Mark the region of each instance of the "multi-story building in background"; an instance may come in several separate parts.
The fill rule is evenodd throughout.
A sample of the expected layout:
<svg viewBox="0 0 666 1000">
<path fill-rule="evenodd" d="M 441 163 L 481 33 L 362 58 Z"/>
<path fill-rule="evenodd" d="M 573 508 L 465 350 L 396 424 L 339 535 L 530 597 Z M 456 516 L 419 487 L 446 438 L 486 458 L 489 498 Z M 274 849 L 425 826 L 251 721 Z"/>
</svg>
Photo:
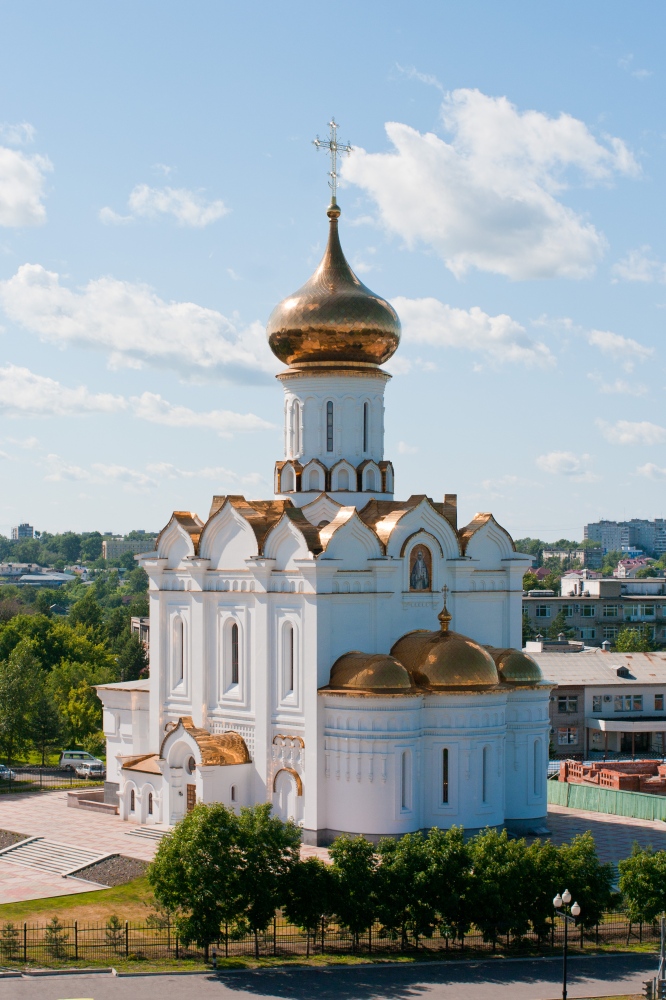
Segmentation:
<svg viewBox="0 0 666 1000">
<path fill-rule="evenodd" d="M 11 540 L 18 540 L 26 538 L 34 538 L 34 527 L 27 523 L 23 523 L 11 528 Z"/>
<path fill-rule="evenodd" d="M 580 573 L 562 577 L 560 596 L 549 590 L 531 590 L 523 599 L 523 611 L 538 634 L 547 635 L 551 624 L 560 611 L 564 612 L 566 627 L 573 630 L 575 639 L 582 641 L 587 646 L 601 646 L 604 641 L 614 643 L 621 628 L 639 627 L 645 625 L 652 640 L 661 645 L 666 644 L 666 581 L 662 578 L 632 579 L 592 579 Z"/>
<path fill-rule="evenodd" d="M 633 518 L 629 520 L 621 521 L 602 520 L 598 522 L 588 524 L 584 526 L 584 538 L 593 541 L 599 542 L 603 553 L 636 547 L 640 549 L 647 554 L 657 558 L 666 552 L 666 520 L 662 518 L 651 520 Z"/>
<path fill-rule="evenodd" d="M 107 539 L 102 542 L 102 554 L 104 559 L 117 559 L 127 553 L 137 554 L 154 550 L 155 546 L 155 538 L 151 536 L 147 536 L 143 539 L 139 540 L 134 539 L 128 540 L 121 538 L 117 538 Z"/>
</svg>

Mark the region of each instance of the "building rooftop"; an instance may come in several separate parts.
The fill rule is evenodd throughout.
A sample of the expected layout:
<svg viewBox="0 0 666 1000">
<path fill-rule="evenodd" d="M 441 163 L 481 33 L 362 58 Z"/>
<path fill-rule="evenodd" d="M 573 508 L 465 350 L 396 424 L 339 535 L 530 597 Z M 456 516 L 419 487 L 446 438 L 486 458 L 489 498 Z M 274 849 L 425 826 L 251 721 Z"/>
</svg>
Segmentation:
<svg viewBox="0 0 666 1000">
<path fill-rule="evenodd" d="M 545 680 L 553 682 L 559 686 L 568 685 L 585 685 L 622 686 L 639 683 L 648 684 L 666 684 L 666 650 L 648 653 L 622 653 L 608 652 L 598 649 L 587 648 L 575 655 L 555 652 L 530 653 L 541 669 Z M 622 676 L 617 673 L 618 668 L 625 668 L 626 674 Z"/>
</svg>

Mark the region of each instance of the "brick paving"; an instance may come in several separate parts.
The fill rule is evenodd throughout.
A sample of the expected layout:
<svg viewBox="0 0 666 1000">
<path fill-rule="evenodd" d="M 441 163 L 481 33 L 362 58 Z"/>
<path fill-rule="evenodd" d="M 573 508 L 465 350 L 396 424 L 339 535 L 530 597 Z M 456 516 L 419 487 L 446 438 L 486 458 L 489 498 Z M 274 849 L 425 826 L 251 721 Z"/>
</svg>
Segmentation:
<svg viewBox="0 0 666 1000">
<path fill-rule="evenodd" d="M 19 831 L 29 836 L 41 836 L 51 840 L 94 850 L 97 854 L 115 853 L 148 861 L 153 858 L 158 842 L 126 835 L 133 825 L 122 821 L 117 817 L 68 808 L 66 792 L 57 791 L 32 795 L 3 795 L 0 801 L 0 829 Z M 548 824 L 554 844 L 562 844 L 575 834 L 592 830 L 601 860 L 615 862 L 630 854 L 634 841 L 643 846 L 650 844 L 656 849 L 666 849 L 666 823 L 626 818 L 570 809 L 553 805 L 549 807 Z M 0 855 L 0 903 L 90 891 L 99 886 L 74 879 L 60 877 L 3 862 Z M 329 856 L 325 848 L 303 846 L 301 854 L 305 858 L 315 856 L 325 859 Z"/>
</svg>

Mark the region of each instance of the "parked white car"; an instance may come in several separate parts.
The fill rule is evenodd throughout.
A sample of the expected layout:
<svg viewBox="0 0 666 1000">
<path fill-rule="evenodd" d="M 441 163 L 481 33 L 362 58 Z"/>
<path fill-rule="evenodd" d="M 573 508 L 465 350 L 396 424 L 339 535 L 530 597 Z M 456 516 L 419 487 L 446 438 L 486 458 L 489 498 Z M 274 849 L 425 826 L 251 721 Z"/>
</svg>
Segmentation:
<svg viewBox="0 0 666 1000">
<path fill-rule="evenodd" d="M 85 760 L 75 768 L 76 777 L 83 778 L 96 779 L 98 780 L 103 779 L 106 775 L 105 765 L 101 762 L 97 761 L 90 762 Z"/>
<path fill-rule="evenodd" d="M 59 767 L 75 771 L 77 767 L 84 762 L 91 763 L 103 764 L 103 762 L 88 752 L 76 750 L 67 750 L 62 752 L 59 763 Z"/>
<path fill-rule="evenodd" d="M 13 780 L 16 776 L 15 772 L 5 765 L 0 763 L 0 781 L 5 780 Z"/>
</svg>

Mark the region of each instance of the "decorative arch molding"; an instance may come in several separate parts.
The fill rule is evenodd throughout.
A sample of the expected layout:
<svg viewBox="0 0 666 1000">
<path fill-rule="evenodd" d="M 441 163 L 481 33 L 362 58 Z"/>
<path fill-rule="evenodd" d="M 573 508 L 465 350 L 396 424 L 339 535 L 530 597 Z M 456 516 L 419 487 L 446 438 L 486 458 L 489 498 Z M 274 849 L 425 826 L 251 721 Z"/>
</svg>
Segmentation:
<svg viewBox="0 0 666 1000">
<path fill-rule="evenodd" d="M 510 534 L 495 519 L 491 513 L 476 514 L 472 522 L 463 529 L 461 533 L 465 555 L 471 558 L 479 560 L 483 567 L 487 568 L 490 562 L 498 562 L 503 559 L 511 557 L 515 552 L 515 546 Z M 495 550 L 496 560 L 488 559 L 488 546 Z"/>
<path fill-rule="evenodd" d="M 364 492 L 382 493 L 384 487 L 382 471 L 377 463 L 370 459 L 361 462 L 357 468 L 358 490 Z"/>
<path fill-rule="evenodd" d="M 271 742 L 275 745 L 279 745 L 288 741 L 299 745 L 302 750 L 305 746 L 305 743 L 302 737 L 285 734 L 276 734 Z"/>
<path fill-rule="evenodd" d="M 404 557 L 408 549 L 420 539 L 424 545 L 428 545 L 431 549 L 436 546 L 436 552 L 444 559 L 444 553 L 440 541 L 432 534 L 425 529 L 418 529 L 405 539 L 400 550 L 400 556 Z"/>
<path fill-rule="evenodd" d="M 333 492 L 342 491 L 356 492 L 357 488 L 357 469 L 344 459 L 341 459 L 331 467 L 330 474 L 330 487 Z"/>
<path fill-rule="evenodd" d="M 184 560 L 193 557 L 197 554 L 198 546 L 203 524 L 196 514 L 188 512 L 174 512 L 170 520 L 158 537 L 156 544 L 158 556 L 167 560 L 168 569 L 178 568 Z"/>
<path fill-rule="evenodd" d="M 403 556 L 406 541 L 420 531 L 425 531 L 437 540 L 442 559 L 457 559 L 461 554 L 460 544 L 456 533 L 445 516 L 438 511 L 427 497 L 423 497 L 417 504 L 397 517 L 388 518 L 377 525 L 379 536 L 385 535 L 386 553 L 394 557 Z"/>
<path fill-rule="evenodd" d="M 359 517 L 354 507 L 346 507 L 341 509 L 335 520 L 320 530 L 320 536 L 326 556 L 340 560 L 342 564 L 341 568 L 365 568 L 368 559 L 379 558 L 385 554 L 383 548 L 376 534 Z"/>
<path fill-rule="evenodd" d="M 302 466 L 297 460 L 287 460 L 289 461 L 277 462 L 275 468 L 275 493 L 280 494 L 298 492 L 301 487 Z"/>
<path fill-rule="evenodd" d="M 317 459 L 311 459 L 303 468 L 301 475 L 301 492 L 322 492 L 327 489 L 328 471 L 324 465 Z M 316 485 L 313 485 L 314 481 L 313 477 L 316 477 Z"/>
<path fill-rule="evenodd" d="M 222 506 L 206 524 L 201 535 L 200 548 L 200 557 L 210 559 L 210 569 L 246 569 L 245 561 L 257 556 L 257 539 L 252 527 L 227 499 Z"/>
<path fill-rule="evenodd" d="M 324 521 L 328 523 L 332 522 L 343 506 L 325 493 L 321 493 L 317 498 L 301 508 L 303 514 L 314 527 L 319 527 Z"/>
<path fill-rule="evenodd" d="M 273 792 L 276 792 L 277 779 L 281 773 L 286 772 L 290 774 L 294 779 L 296 784 L 298 797 L 303 795 L 303 785 L 301 777 L 296 770 L 290 767 L 282 767 L 274 775 L 272 788 Z"/>
<path fill-rule="evenodd" d="M 264 544 L 264 557 L 276 560 L 275 570 L 296 569 L 295 560 L 313 558 L 304 535 L 294 521 L 286 515 L 283 515 L 276 525 L 271 529 Z"/>
</svg>

